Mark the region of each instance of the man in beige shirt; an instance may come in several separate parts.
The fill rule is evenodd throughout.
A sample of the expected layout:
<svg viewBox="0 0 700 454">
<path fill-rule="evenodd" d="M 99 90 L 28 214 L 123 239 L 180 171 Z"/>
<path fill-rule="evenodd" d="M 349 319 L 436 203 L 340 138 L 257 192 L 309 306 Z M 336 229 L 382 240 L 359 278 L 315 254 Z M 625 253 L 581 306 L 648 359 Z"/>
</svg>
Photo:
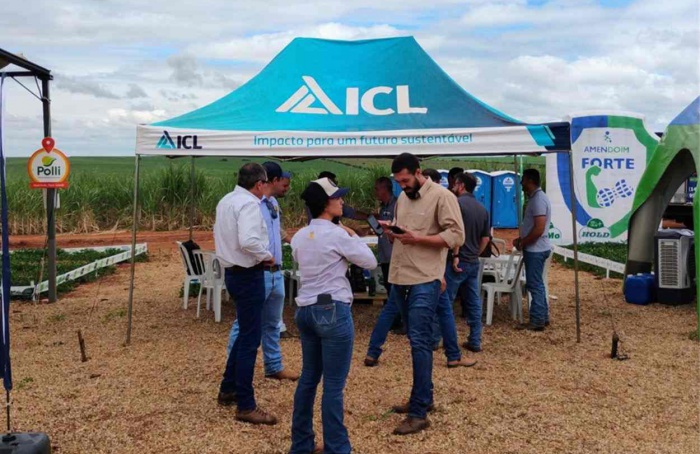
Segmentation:
<svg viewBox="0 0 700 454">
<path fill-rule="evenodd" d="M 394 178 L 404 191 L 398 198 L 393 226 L 387 226 L 387 231 L 394 242 L 388 281 L 392 284 L 391 301 L 399 307 L 406 322 L 411 348 L 413 367 L 413 385 L 410 402 L 393 408 L 396 413 L 407 414 L 407 418 L 395 429 L 394 434 L 405 435 L 418 432 L 428 427 L 427 412 L 433 408 L 433 385 L 432 381 L 433 351 L 433 323 L 440 294 L 444 287 L 444 278 L 448 248 L 456 248 L 464 243 L 464 226 L 459 206 L 455 197 L 448 190 L 424 177 L 421 172 L 419 161 L 415 156 L 405 153 L 395 158 L 392 164 Z"/>
</svg>

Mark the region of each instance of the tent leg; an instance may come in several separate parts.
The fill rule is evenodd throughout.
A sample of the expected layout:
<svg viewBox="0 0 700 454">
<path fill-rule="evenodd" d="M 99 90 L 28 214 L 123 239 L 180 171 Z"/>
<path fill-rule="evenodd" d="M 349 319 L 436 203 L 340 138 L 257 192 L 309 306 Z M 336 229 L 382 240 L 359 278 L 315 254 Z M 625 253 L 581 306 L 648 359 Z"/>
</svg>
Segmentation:
<svg viewBox="0 0 700 454">
<path fill-rule="evenodd" d="M 139 187 L 139 179 L 140 155 L 136 155 L 135 162 L 134 191 L 132 229 L 131 256 L 130 283 L 128 305 L 127 324 L 126 345 L 129 345 L 131 340 L 132 322 L 133 296 L 134 292 L 135 274 L 136 246 L 136 236 L 138 227 Z"/>
<path fill-rule="evenodd" d="M 515 193 L 517 209 L 517 218 L 518 230 L 520 229 L 522 218 L 522 193 L 519 182 L 523 172 L 519 172 L 518 159 L 517 155 L 514 155 L 514 170 L 516 179 L 515 189 L 516 189 Z"/>
<path fill-rule="evenodd" d="M 192 241 L 193 239 L 193 227 L 195 215 L 195 157 L 191 156 L 191 176 L 190 186 L 191 184 L 190 193 L 190 201 L 189 224 L 189 240 Z"/>
<path fill-rule="evenodd" d="M 577 343 L 581 343 L 580 320 L 580 304 L 579 283 L 578 270 L 579 272 L 578 251 L 578 246 L 576 226 L 576 205 L 574 179 L 573 154 L 570 150 L 569 155 L 569 176 L 570 192 L 571 206 L 572 226 L 574 258 L 575 299 L 576 307 L 576 329 Z"/>
</svg>

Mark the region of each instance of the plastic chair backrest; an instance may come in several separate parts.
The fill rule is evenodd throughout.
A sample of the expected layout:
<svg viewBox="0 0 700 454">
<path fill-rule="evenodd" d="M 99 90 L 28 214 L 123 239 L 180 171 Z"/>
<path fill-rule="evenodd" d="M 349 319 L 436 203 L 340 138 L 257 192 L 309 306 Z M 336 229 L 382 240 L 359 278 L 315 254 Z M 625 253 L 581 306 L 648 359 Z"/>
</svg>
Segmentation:
<svg viewBox="0 0 700 454">
<path fill-rule="evenodd" d="M 180 252 L 183 263 L 185 270 L 186 275 L 191 276 L 195 275 L 193 272 L 194 269 L 190 260 L 189 254 L 187 250 L 180 241 L 176 241 L 176 243 Z"/>
<path fill-rule="evenodd" d="M 513 287 L 515 283 L 519 278 L 522 268 L 523 259 L 522 254 L 516 251 L 513 251 L 510 256 L 505 269 L 503 277 L 508 286 Z"/>
</svg>

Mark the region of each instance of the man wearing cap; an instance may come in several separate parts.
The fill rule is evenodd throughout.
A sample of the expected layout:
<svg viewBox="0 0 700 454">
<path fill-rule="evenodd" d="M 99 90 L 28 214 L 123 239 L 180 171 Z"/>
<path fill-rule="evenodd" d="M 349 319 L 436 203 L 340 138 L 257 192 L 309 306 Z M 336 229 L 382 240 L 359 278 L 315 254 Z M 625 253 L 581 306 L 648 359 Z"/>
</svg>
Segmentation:
<svg viewBox="0 0 700 454">
<path fill-rule="evenodd" d="M 233 191 L 222 198 L 217 206 L 214 233 L 216 254 L 225 268 L 225 285 L 236 304 L 236 314 L 240 329 L 229 353 L 217 401 L 223 405 L 237 404 L 236 419 L 247 423 L 273 425 L 277 423 L 276 417 L 259 408 L 254 397 L 253 380 L 257 351 L 261 341 L 262 329 L 261 317 L 266 296 L 265 279 L 265 268 L 275 265 L 275 258 L 269 250 L 268 232 L 260 208 L 260 201 L 267 190 L 267 176 L 264 168 L 256 163 L 248 163 L 239 170 L 237 184 Z"/>
<path fill-rule="evenodd" d="M 432 380 L 433 358 L 433 325 L 440 293 L 444 288 L 444 277 L 448 248 L 455 248 L 463 244 L 465 236 L 461 213 L 456 198 L 446 189 L 423 176 L 418 159 L 409 153 L 403 153 L 392 161 L 392 172 L 395 180 L 403 190 L 397 201 L 395 218 L 393 225 L 401 229 L 395 232 L 387 225 L 388 234 L 394 238 L 389 280 L 392 284 L 391 299 L 401 310 L 407 325 L 413 365 L 413 384 L 410 400 L 406 403 L 392 408 L 396 413 L 407 414 L 407 418 L 394 430 L 394 434 L 405 435 L 419 432 L 430 426 L 426 415 L 433 407 L 433 385 Z"/>
<path fill-rule="evenodd" d="M 268 181 L 265 188 L 265 193 L 260 202 L 260 209 L 267 228 L 269 240 L 268 250 L 273 255 L 275 263 L 264 267 L 265 287 L 265 299 L 261 318 L 262 324 L 262 346 L 265 374 L 266 378 L 295 381 L 299 377 L 283 367 L 280 343 L 280 335 L 285 296 L 284 277 L 281 270 L 282 260 L 282 249 L 281 212 L 276 197 L 283 197 L 289 189 L 289 178 L 284 179 L 284 174 L 280 165 L 274 162 L 266 162 L 262 165 L 266 172 Z M 239 324 L 237 319 L 231 328 L 228 346 L 229 353 L 239 334 Z M 226 401 L 219 401 L 223 405 L 227 405 Z"/>
<path fill-rule="evenodd" d="M 292 239 L 292 254 L 298 264 L 301 278 L 300 287 L 296 302 L 298 309 L 295 317 L 301 338 L 303 369 L 295 391 L 290 454 L 329 453 L 350 453 L 352 449 L 344 422 L 343 394 L 352 358 L 354 335 L 354 328 L 351 310 L 353 295 L 349 280 L 346 275 L 349 263 L 371 270 L 377 266 L 377 261 L 373 253 L 349 227 L 331 222 L 335 218 L 341 216 L 343 204 L 342 196 L 347 193 L 347 188 L 338 188 L 329 178 L 321 178 L 310 183 L 301 195 L 312 216 L 310 224 L 297 232 Z M 317 388 L 323 377 L 323 396 L 321 401 L 324 448 L 315 445 L 313 425 L 313 411 Z"/>
</svg>

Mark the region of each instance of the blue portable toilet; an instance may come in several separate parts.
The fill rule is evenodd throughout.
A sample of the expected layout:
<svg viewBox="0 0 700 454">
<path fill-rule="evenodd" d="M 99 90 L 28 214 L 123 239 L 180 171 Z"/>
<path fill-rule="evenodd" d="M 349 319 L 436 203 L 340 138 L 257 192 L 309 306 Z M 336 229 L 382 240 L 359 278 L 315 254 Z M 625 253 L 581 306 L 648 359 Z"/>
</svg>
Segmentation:
<svg viewBox="0 0 700 454">
<path fill-rule="evenodd" d="M 492 216 L 491 220 L 493 228 L 518 228 L 518 197 L 520 193 L 519 188 L 519 177 L 515 172 L 509 171 L 498 171 L 491 173 L 492 179 Z"/>
<path fill-rule="evenodd" d="M 475 198 L 486 208 L 490 216 L 492 209 L 492 178 L 490 173 L 480 170 L 465 170 L 477 179 L 477 185 L 474 191 Z"/>
</svg>

